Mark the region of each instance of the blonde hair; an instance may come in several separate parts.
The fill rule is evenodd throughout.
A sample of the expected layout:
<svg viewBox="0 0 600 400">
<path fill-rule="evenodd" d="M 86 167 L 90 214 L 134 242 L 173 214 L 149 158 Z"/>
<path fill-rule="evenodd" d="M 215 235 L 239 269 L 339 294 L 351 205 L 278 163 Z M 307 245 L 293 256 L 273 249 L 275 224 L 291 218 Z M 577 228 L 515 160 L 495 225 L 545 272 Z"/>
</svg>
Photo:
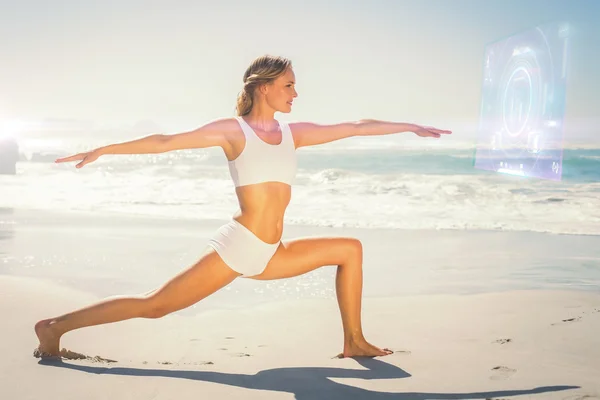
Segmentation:
<svg viewBox="0 0 600 400">
<path fill-rule="evenodd" d="M 292 65 L 290 60 L 280 56 L 264 55 L 255 59 L 246 70 L 243 77 L 244 84 L 243 89 L 238 95 L 236 107 L 236 112 L 238 116 L 243 116 L 249 114 L 252 109 L 253 103 L 254 90 L 261 85 L 270 83 L 286 72 Z"/>
</svg>

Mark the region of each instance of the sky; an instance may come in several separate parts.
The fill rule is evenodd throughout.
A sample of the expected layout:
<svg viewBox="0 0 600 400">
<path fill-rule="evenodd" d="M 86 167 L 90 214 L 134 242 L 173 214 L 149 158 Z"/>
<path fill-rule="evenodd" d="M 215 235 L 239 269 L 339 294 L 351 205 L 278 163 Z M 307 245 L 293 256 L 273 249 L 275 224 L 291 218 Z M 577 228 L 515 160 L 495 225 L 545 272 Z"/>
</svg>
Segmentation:
<svg viewBox="0 0 600 400">
<path fill-rule="evenodd" d="M 65 118 L 108 123 L 131 123 L 149 119 L 169 131 L 196 127 L 212 119 L 234 115 L 235 100 L 242 87 L 242 74 L 253 59 L 263 54 L 278 54 L 292 59 L 299 93 L 292 112 L 281 119 L 327 122 L 368 118 L 433 125 L 449 130 L 461 121 L 476 121 L 479 116 L 482 90 L 484 50 L 487 44 L 547 22 L 564 21 L 569 22 L 571 46 L 568 87 L 566 93 L 566 118 L 573 122 L 600 118 L 600 23 L 600 0 L 383 0 L 275 1 L 117 0 L 91 1 L 69 0 L 0 0 L 0 119 L 36 120 L 46 118 Z M 575 132 L 593 139 L 594 132 Z"/>
</svg>

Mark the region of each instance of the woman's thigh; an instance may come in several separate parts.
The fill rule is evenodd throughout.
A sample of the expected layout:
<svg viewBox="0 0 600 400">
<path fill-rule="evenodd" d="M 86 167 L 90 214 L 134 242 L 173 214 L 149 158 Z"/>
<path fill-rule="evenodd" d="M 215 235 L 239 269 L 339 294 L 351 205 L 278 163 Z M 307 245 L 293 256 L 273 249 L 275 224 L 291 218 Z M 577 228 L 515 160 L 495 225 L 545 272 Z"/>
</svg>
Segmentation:
<svg viewBox="0 0 600 400">
<path fill-rule="evenodd" d="M 212 248 L 207 248 L 205 252 L 199 260 L 189 267 L 181 271 L 171 279 L 160 287 L 146 294 L 149 301 L 156 302 L 157 307 L 165 310 L 165 313 L 188 307 L 192 305 L 227 285 L 240 275 L 228 267 L 218 254 Z"/>
<path fill-rule="evenodd" d="M 282 241 L 277 250 L 261 274 L 248 277 L 259 280 L 270 280 L 294 277 L 306 273 L 323 266 L 343 264 L 348 259 L 354 257 L 361 257 L 362 262 L 362 244 L 358 239 L 342 237 L 309 237 Z"/>
</svg>

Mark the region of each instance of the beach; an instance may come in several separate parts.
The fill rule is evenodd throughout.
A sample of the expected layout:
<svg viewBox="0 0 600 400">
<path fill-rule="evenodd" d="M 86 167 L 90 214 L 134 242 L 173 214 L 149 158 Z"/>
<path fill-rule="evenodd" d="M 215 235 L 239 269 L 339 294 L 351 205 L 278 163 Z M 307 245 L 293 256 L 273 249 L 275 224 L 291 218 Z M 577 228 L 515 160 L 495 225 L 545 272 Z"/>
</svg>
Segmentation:
<svg viewBox="0 0 600 400">
<path fill-rule="evenodd" d="M 600 40 L 600 0 L 548 1 L 405 0 L 357 2 L 152 2 L 142 1 L 70 2 L 6 1 L 0 7 L 2 61 L 0 114 L 0 400 L 184 400 L 188 399 L 409 400 L 511 399 L 600 400 L 600 99 L 600 57 L 592 51 Z M 245 224 L 265 241 L 283 224 L 282 245 L 299 238 L 354 238 L 362 243 L 361 330 L 356 330 L 358 264 L 353 240 L 352 257 L 319 258 L 344 265 L 325 265 L 298 277 L 269 281 L 239 278 L 193 305 L 159 318 L 137 318 L 68 331 L 60 340 L 60 357 L 52 340 L 57 331 L 143 313 L 142 304 L 157 315 L 204 296 L 228 277 L 226 269 L 218 278 L 216 263 L 192 270 L 186 285 L 168 285 L 169 308 L 156 296 L 140 301 L 203 259 L 216 232 L 240 213 L 248 217 Z M 105 312 L 44 330 L 63 316 L 121 295 L 130 299 Z M 381 357 L 339 357 L 352 353 L 360 333 L 374 346 L 393 352 Z M 319 248 L 278 253 L 273 263 L 284 269 L 290 255 L 326 249 L 319 240 Z M 335 285 L 345 291 L 344 331 Z M 250 262 L 257 258 L 250 252 L 228 257 Z M 35 326 L 44 342 L 42 358 Z M 251 224 L 267 225 L 261 235 Z M 264 188 L 242 188 L 268 182 Z"/>
<path fill-rule="evenodd" d="M 342 329 L 334 291 L 335 266 L 327 266 L 297 278 L 268 282 L 240 279 L 196 305 L 156 320 L 136 319 L 69 332 L 62 338 L 61 347 L 82 355 L 81 360 L 41 361 L 32 355 L 37 343 L 33 327 L 36 321 L 77 309 L 108 296 L 147 293 L 201 256 L 209 236 L 224 220 L 188 220 L 96 213 L 2 209 L 0 229 L 0 310 L 6 322 L 2 347 L 0 398 L 100 399 L 151 398 L 338 399 L 354 398 L 437 399 L 506 398 L 572 399 L 600 399 L 600 276 L 597 265 L 600 254 L 600 236 L 515 232 L 333 228 L 293 225 L 285 227 L 283 240 L 307 236 L 351 236 L 360 238 L 364 247 L 363 327 L 367 341 L 394 350 L 392 355 L 370 359 L 337 359 L 342 349 Z"/>
</svg>

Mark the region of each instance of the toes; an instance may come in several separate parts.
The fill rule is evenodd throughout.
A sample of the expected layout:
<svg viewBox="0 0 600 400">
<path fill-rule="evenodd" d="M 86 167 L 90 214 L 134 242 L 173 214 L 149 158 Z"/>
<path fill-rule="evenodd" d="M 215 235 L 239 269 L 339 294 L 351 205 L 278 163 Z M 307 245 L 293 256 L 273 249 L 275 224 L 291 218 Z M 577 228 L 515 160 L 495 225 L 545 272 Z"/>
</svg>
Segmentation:
<svg viewBox="0 0 600 400">
<path fill-rule="evenodd" d="M 61 360 L 61 359 L 60 355 L 55 355 L 42 351 L 38 348 L 36 348 L 35 350 L 34 348 L 33 356 L 36 358 L 40 358 L 40 359 L 49 361 L 54 360 Z"/>
<path fill-rule="evenodd" d="M 389 355 L 393 353 L 393 351 L 387 348 L 385 348 L 379 351 L 381 351 L 381 356 Z"/>
<path fill-rule="evenodd" d="M 36 348 L 33 352 L 33 356 L 36 358 L 40 358 L 51 357 L 52 355 L 39 349 L 40 348 Z"/>
</svg>

